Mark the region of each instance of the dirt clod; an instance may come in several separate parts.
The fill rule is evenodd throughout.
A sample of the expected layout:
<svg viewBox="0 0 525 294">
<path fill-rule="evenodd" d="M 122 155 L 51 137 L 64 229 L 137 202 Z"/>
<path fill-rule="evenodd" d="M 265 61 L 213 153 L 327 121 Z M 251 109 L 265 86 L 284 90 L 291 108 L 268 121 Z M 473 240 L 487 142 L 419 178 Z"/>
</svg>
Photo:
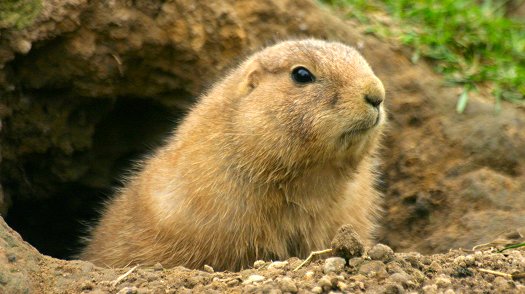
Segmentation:
<svg viewBox="0 0 525 294">
<path fill-rule="evenodd" d="M 268 269 L 272 269 L 273 268 L 277 269 L 281 269 L 285 268 L 288 264 L 288 262 L 286 261 L 273 261 L 268 267 Z"/>
<path fill-rule="evenodd" d="M 279 284 L 281 291 L 286 292 L 296 293 L 298 290 L 296 284 L 292 279 L 288 277 L 283 277 L 279 282 Z"/>
<path fill-rule="evenodd" d="M 387 262 L 393 259 L 394 255 L 394 251 L 389 247 L 383 244 L 375 244 L 368 252 L 369 257 L 373 260 L 378 260 L 382 261 Z"/>
<path fill-rule="evenodd" d="M 391 280 L 400 284 L 404 286 L 405 287 L 407 286 L 410 280 L 410 276 L 407 274 L 403 272 L 404 273 L 395 273 L 390 276 L 390 278 Z"/>
<path fill-rule="evenodd" d="M 17 258 L 16 255 L 13 253 L 8 253 L 6 256 L 8 260 L 8 262 L 13 263 L 14 261 L 15 263 Z"/>
<path fill-rule="evenodd" d="M 204 265 L 203 270 L 204 268 L 204 271 L 209 273 L 213 273 L 214 271 L 213 267 L 212 267 L 208 265 Z"/>
<path fill-rule="evenodd" d="M 340 257 L 330 257 L 332 258 L 327 258 L 324 263 L 323 270 L 324 273 L 327 274 L 332 272 L 337 273 L 341 272 L 343 270 L 346 263 L 346 260 Z"/>
<path fill-rule="evenodd" d="M 157 271 L 162 271 L 164 269 L 161 263 L 156 263 L 153 267 L 154 270 Z"/>
<path fill-rule="evenodd" d="M 333 255 L 343 258 L 347 261 L 354 257 L 359 257 L 363 255 L 364 251 L 364 247 L 363 243 L 360 238 L 354 230 L 351 225 L 343 225 L 337 232 L 331 243 L 331 247 L 333 251 Z"/>
<path fill-rule="evenodd" d="M 265 280 L 265 277 L 260 275 L 254 274 L 252 275 L 250 275 L 243 283 L 245 284 L 261 282 Z"/>
<path fill-rule="evenodd" d="M 253 267 L 257 269 L 261 268 L 262 267 L 266 264 L 265 262 L 261 260 L 258 260 L 254 262 Z"/>
<path fill-rule="evenodd" d="M 116 293 L 118 294 L 137 294 L 138 292 L 138 288 L 133 286 L 134 287 L 125 287 L 121 289 L 121 290 Z"/>
<path fill-rule="evenodd" d="M 381 261 L 370 261 L 362 264 L 359 269 L 359 273 L 370 277 L 371 276 L 384 278 L 388 276 L 388 273 L 387 273 L 385 264 Z"/>
<path fill-rule="evenodd" d="M 392 283 L 385 285 L 385 288 L 383 292 L 385 294 L 400 294 L 405 293 L 404 288 L 400 285 L 395 283 Z"/>
</svg>

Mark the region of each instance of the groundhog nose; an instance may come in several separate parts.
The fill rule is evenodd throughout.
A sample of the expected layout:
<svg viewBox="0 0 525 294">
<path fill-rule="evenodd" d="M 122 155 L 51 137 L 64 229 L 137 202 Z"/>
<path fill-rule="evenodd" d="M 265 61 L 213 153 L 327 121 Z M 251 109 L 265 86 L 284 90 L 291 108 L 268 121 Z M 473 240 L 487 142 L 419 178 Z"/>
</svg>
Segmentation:
<svg viewBox="0 0 525 294">
<path fill-rule="evenodd" d="M 371 95 L 365 95 L 365 98 L 366 102 L 373 106 L 377 108 L 383 102 L 383 98 L 381 96 Z"/>
</svg>

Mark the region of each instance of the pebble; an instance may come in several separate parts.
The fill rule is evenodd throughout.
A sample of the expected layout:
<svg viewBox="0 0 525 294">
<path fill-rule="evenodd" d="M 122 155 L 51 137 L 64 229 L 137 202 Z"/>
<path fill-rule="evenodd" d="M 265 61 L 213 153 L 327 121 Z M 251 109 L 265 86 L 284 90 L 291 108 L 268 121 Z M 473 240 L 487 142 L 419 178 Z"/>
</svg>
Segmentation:
<svg viewBox="0 0 525 294">
<path fill-rule="evenodd" d="M 204 265 L 203 269 L 205 269 L 203 270 L 209 273 L 214 273 L 214 269 L 210 266 L 208 265 Z"/>
<path fill-rule="evenodd" d="M 332 258 L 327 258 L 324 263 L 323 272 L 326 274 L 332 272 L 340 273 L 343 270 L 346 263 L 346 260 L 340 257 L 330 257 Z"/>
<path fill-rule="evenodd" d="M 288 262 L 286 261 L 274 261 L 276 262 L 272 262 L 268 267 L 268 269 L 274 268 L 277 269 L 282 269 L 288 265 Z"/>
<path fill-rule="evenodd" d="M 349 260 L 348 263 L 349 267 L 354 268 L 358 268 L 364 261 L 364 259 L 360 257 L 356 257 Z"/>
<path fill-rule="evenodd" d="M 422 288 L 424 294 L 434 294 L 438 293 L 438 289 L 437 285 L 433 284 L 435 285 L 427 285 Z"/>
<path fill-rule="evenodd" d="M 297 287 L 295 283 L 292 279 L 288 277 L 283 277 L 279 282 L 279 284 L 281 291 L 286 292 L 296 293 L 298 291 Z"/>
<path fill-rule="evenodd" d="M 406 287 L 409 281 L 410 281 L 410 277 L 408 274 L 404 273 L 395 273 L 390 276 L 390 279 L 392 279 L 392 281 L 399 283 L 405 287 Z"/>
<path fill-rule="evenodd" d="M 319 286 L 323 288 L 323 289 L 327 291 L 332 288 L 332 284 L 331 279 L 327 276 L 323 276 L 318 282 Z"/>
<path fill-rule="evenodd" d="M 465 257 L 465 262 L 467 266 L 472 266 L 474 265 L 476 260 L 474 256 L 473 255 L 469 255 Z"/>
<path fill-rule="evenodd" d="M 317 286 L 315 288 L 314 286 L 311 290 L 311 292 L 316 293 L 318 294 L 323 292 L 323 289 L 321 287 Z"/>
<path fill-rule="evenodd" d="M 309 271 L 305 273 L 304 278 L 308 280 L 312 279 L 314 277 L 314 273 L 313 271 Z"/>
<path fill-rule="evenodd" d="M 16 261 L 17 259 L 16 255 L 13 253 L 10 253 L 6 254 L 9 264 L 10 263 L 12 263 Z"/>
<path fill-rule="evenodd" d="M 157 271 L 162 271 L 164 269 L 161 263 L 156 263 L 153 267 L 154 270 Z"/>
<path fill-rule="evenodd" d="M 240 283 L 239 279 L 235 278 L 234 279 L 228 280 L 226 283 L 228 287 L 233 287 L 239 284 Z"/>
<path fill-rule="evenodd" d="M 255 275 L 250 275 L 244 282 L 245 284 L 250 283 L 260 282 L 265 280 L 265 278 L 264 276 L 253 274 Z"/>
<path fill-rule="evenodd" d="M 509 290 L 509 282 L 506 278 L 498 276 L 498 277 L 495 278 L 492 284 L 494 285 L 494 290 L 498 292 L 504 292 L 508 290 Z"/>
<path fill-rule="evenodd" d="M 381 293 L 388 294 L 400 294 L 405 292 L 403 287 L 400 285 L 395 283 L 391 283 L 384 286 L 384 291 Z"/>
<path fill-rule="evenodd" d="M 440 275 L 442 276 L 437 277 L 435 281 L 436 285 L 440 288 L 446 288 L 450 286 L 451 284 L 451 280 L 447 277 L 444 275 Z"/>
<path fill-rule="evenodd" d="M 345 283 L 341 281 L 340 280 L 337 284 L 337 286 L 341 291 L 345 292 L 349 290 L 349 286 Z"/>
<path fill-rule="evenodd" d="M 26 54 L 31 50 L 32 46 L 31 42 L 27 40 L 23 39 L 19 39 L 12 41 L 12 45 L 13 49 L 17 52 L 25 55 Z"/>
<path fill-rule="evenodd" d="M 88 281 L 82 283 L 80 289 L 83 291 L 89 291 L 93 290 L 94 286 L 94 284 L 92 282 Z"/>
<path fill-rule="evenodd" d="M 87 273 L 93 271 L 94 266 L 93 264 L 89 262 L 84 262 L 86 263 L 82 263 L 81 268 L 81 270 L 83 273 Z"/>
<path fill-rule="evenodd" d="M 361 257 L 364 252 L 364 248 L 363 243 L 360 238 L 351 225 L 344 225 L 339 228 L 334 238 L 331 243 L 331 247 L 335 256 L 338 256 L 348 260 L 354 257 Z"/>
<path fill-rule="evenodd" d="M 255 261 L 253 265 L 254 267 L 254 268 L 258 269 L 264 266 L 265 264 L 266 263 L 262 260 L 259 260 Z"/>
<path fill-rule="evenodd" d="M 438 262 L 434 261 L 429 265 L 429 269 L 434 272 L 440 272 L 442 271 L 442 267 Z"/>
<path fill-rule="evenodd" d="M 391 261 L 394 257 L 394 251 L 389 247 L 383 244 L 376 244 L 369 250 L 368 254 L 372 260 L 380 260 L 386 262 Z"/>
<path fill-rule="evenodd" d="M 374 274 L 380 277 L 388 277 L 388 273 L 386 271 L 386 267 L 384 263 L 380 261 L 371 261 L 362 264 L 359 269 L 359 273 L 363 274 L 367 276 L 373 276 Z"/>
<path fill-rule="evenodd" d="M 125 287 L 121 289 L 121 290 L 116 293 L 118 294 L 137 294 L 138 292 L 138 288 L 134 286 L 130 287 Z"/>
</svg>

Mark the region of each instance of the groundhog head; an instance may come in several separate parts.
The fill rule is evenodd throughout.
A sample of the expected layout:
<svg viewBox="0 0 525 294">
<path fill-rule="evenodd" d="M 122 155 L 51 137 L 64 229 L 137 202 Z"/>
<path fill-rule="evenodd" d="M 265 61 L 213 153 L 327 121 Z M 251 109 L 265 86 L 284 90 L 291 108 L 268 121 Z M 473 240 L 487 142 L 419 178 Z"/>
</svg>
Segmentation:
<svg viewBox="0 0 525 294">
<path fill-rule="evenodd" d="M 354 162 L 367 153 L 368 146 L 375 146 L 374 141 L 379 134 L 385 120 L 384 101 L 385 91 L 381 82 L 375 75 L 363 57 L 353 48 L 340 43 L 315 40 L 304 40 L 300 41 L 286 41 L 267 48 L 249 58 L 239 69 L 242 73 L 238 88 L 239 97 L 236 103 L 236 113 L 234 126 L 245 151 L 262 160 L 282 162 L 286 166 L 319 162 Z"/>
</svg>

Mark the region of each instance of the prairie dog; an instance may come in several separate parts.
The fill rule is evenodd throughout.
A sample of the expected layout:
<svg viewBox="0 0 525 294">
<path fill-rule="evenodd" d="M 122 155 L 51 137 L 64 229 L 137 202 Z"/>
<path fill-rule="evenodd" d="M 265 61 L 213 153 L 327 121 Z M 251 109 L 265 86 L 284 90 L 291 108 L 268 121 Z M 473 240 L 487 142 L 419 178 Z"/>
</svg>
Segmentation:
<svg viewBox="0 0 525 294">
<path fill-rule="evenodd" d="M 132 264 L 150 265 L 159 262 L 166 267 L 181 265 L 191 268 L 200 268 L 206 264 L 220 270 L 237 270 L 248 267 L 256 260 L 282 260 L 294 256 L 305 258 L 311 251 L 327 248 L 337 229 L 344 224 L 351 224 L 362 239 L 370 241 L 379 209 L 380 194 L 375 190 L 375 156 L 385 119 L 383 85 L 357 50 L 340 43 L 308 39 L 282 42 L 255 53 L 202 96 L 165 145 L 145 160 L 141 168 L 108 205 L 81 258 L 102 266 L 120 267 Z"/>
</svg>

